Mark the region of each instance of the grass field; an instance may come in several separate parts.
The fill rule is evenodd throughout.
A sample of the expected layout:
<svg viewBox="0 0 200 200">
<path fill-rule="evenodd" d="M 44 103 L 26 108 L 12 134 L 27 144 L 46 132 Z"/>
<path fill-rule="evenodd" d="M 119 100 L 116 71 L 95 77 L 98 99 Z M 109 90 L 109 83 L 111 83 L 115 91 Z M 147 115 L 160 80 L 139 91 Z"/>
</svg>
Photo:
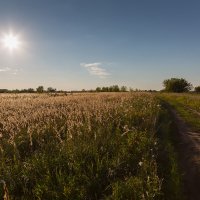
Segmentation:
<svg viewBox="0 0 200 200">
<path fill-rule="evenodd" d="M 200 131 L 200 95 L 196 94 L 176 94 L 171 93 L 167 94 L 164 94 L 160 96 L 161 98 L 162 99 L 167 102 L 175 109 L 190 127 L 192 130 L 196 131 Z"/>
<path fill-rule="evenodd" d="M 158 101 L 154 95 L 145 93 L 107 93 L 99 94 L 96 93 L 92 94 L 82 94 L 63 96 L 54 96 L 31 94 L 33 95 L 0 95 L 0 178 L 2 183 L 5 182 L 11 199 L 129 199 L 159 199 L 161 192 L 162 179 L 158 175 L 158 168 L 157 159 L 158 149 L 157 144 L 156 129 L 160 108 Z M 5 188 L 1 187 L 1 197 L 5 192 Z"/>
<path fill-rule="evenodd" d="M 127 92 L 125 93 L 85 93 L 69 95 L 59 94 L 54 95 L 44 94 L 1 94 L 0 100 L 0 197 L 7 196 L 11 199 L 111 199 L 131 199 L 135 200 L 146 199 L 174 199 L 179 200 L 184 198 L 182 188 L 182 173 L 179 168 L 177 154 L 175 146 L 178 141 L 176 125 L 171 116 L 167 106 L 171 106 L 194 131 L 200 131 L 200 95 L 190 94 L 179 94 L 163 93 L 163 94 Z"/>
</svg>

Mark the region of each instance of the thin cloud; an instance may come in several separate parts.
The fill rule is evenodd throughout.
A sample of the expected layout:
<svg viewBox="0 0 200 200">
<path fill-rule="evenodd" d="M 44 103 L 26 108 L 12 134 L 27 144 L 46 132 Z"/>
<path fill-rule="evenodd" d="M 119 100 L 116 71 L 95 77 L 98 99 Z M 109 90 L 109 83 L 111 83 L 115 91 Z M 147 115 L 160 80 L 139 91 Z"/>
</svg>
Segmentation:
<svg viewBox="0 0 200 200">
<path fill-rule="evenodd" d="M 18 69 L 13 69 L 12 72 L 13 75 L 16 75 L 22 71 L 22 69 L 20 68 L 16 68 Z"/>
<path fill-rule="evenodd" d="M 6 67 L 4 68 L 0 68 L 0 73 L 3 72 L 1 73 L 6 73 L 16 75 L 21 71 L 23 70 L 20 68 L 12 68 Z"/>
<path fill-rule="evenodd" d="M 80 64 L 81 66 L 86 68 L 88 72 L 92 75 L 95 75 L 101 78 L 105 78 L 109 76 L 111 74 L 107 72 L 106 69 L 105 70 L 102 66 L 102 63 L 97 62 L 95 63 L 82 63 Z"/>
<path fill-rule="evenodd" d="M 0 72 L 7 72 L 11 70 L 12 69 L 7 67 L 5 68 L 0 68 Z"/>
</svg>

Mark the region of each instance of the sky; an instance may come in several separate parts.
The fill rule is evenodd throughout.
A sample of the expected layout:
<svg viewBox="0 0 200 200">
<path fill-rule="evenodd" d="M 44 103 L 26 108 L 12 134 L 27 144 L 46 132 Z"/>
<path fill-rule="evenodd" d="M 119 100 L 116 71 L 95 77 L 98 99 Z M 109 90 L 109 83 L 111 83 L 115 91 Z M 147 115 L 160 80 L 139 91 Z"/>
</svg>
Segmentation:
<svg viewBox="0 0 200 200">
<path fill-rule="evenodd" d="M 175 77 L 180 78 L 184 78 L 195 86 L 200 85 L 200 0 L 33 0 L 0 0 L 0 88 L 16 89 L 31 88 L 35 88 L 40 85 L 65 90 L 95 89 L 98 86 L 108 86 L 117 84 L 120 86 L 125 85 L 134 89 L 154 89 L 159 90 L 163 88 L 162 83 L 164 79 Z M 11 51 L 2 44 L 3 37 L 11 33 L 19 39 L 19 46 Z"/>
</svg>

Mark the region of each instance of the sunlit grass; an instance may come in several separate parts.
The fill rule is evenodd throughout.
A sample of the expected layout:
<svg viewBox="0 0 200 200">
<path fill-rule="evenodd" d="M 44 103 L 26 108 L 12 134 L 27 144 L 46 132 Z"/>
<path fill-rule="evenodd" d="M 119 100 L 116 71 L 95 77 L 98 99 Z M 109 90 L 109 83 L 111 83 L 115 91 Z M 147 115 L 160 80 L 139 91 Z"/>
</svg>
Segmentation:
<svg viewBox="0 0 200 200">
<path fill-rule="evenodd" d="M 195 131 L 200 131 L 200 95 L 196 94 L 181 94 L 165 93 L 167 94 L 162 94 L 160 97 L 170 104 L 170 105 L 174 107 L 175 110 L 177 110 L 178 114 L 182 117 L 191 129 Z"/>
<path fill-rule="evenodd" d="M 159 110 L 158 102 L 152 94 L 132 93 L 111 94 L 107 93 L 105 94 L 92 94 L 61 96 L 54 97 L 46 95 L 4 95 L 0 97 L 0 171 L 1 169 L 0 179 L 6 182 L 11 198 L 28 199 L 77 199 L 154 199 L 160 195 L 161 181 L 158 176 L 156 159 L 157 153 L 157 140 L 155 136 L 156 123 Z"/>
</svg>

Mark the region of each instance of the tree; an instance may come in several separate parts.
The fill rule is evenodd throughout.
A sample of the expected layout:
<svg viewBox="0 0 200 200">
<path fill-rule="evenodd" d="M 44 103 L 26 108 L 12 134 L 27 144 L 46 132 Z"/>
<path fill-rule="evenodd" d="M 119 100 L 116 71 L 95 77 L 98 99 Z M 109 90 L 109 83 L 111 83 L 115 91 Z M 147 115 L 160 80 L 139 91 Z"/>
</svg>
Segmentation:
<svg viewBox="0 0 200 200">
<path fill-rule="evenodd" d="M 17 89 L 15 89 L 11 91 L 13 92 L 11 93 L 19 93 L 21 91 Z"/>
<path fill-rule="evenodd" d="M 56 92 L 56 89 L 51 87 L 48 87 L 47 90 L 47 92 L 51 93 Z"/>
<path fill-rule="evenodd" d="M 96 90 L 96 92 L 101 92 L 101 87 L 97 87 Z"/>
<path fill-rule="evenodd" d="M 127 87 L 126 86 L 122 86 L 120 89 L 121 92 L 126 92 L 127 91 Z"/>
<path fill-rule="evenodd" d="M 38 88 L 36 88 L 36 91 L 39 93 L 43 93 L 44 91 L 44 87 L 42 86 L 38 86 Z"/>
<path fill-rule="evenodd" d="M 129 87 L 129 90 L 130 92 L 134 92 L 134 89 L 131 87 Z"/>
<path fill-rule="evenodd" d="M 0 93 L 6 93 L 10 91 L 7 89 L 0 89 Z"/>
<path fill-rule="evenodd" d="M 195 92 L 200 93 L 200 86 L 196 86 L 198 87 L 195 87 Z"/>
<path fill-rule="evenodd" d="M 109 90 L 109 88 L 107 87 L 102 87 L 101 91 L 104 92 L 108 92 Z"/>
<path fill-rule="evenodd" d="M 114 85 L 109 87 L 109 92 L 119 92 L 120 90 L 118 85 Z"/>
<path fill-rule="evenodd" d="M 28 88 L 27 91 L 29 93 L 34 93 L 34 89 L 32 88 Z"/>
<path fill-rule="evenodd" d="M 181 79 L 177 78 L 170 78 L 172 79 L 167 79 L 163 81 L 163 86 L 165 87 L 165 91 L 170 92 L 178 92 L 176 93 L 186 92 L 190 91 L 192 88 L 192 84 L 185 80 L 186 79 L 180 78 Z"/>
</svg>

